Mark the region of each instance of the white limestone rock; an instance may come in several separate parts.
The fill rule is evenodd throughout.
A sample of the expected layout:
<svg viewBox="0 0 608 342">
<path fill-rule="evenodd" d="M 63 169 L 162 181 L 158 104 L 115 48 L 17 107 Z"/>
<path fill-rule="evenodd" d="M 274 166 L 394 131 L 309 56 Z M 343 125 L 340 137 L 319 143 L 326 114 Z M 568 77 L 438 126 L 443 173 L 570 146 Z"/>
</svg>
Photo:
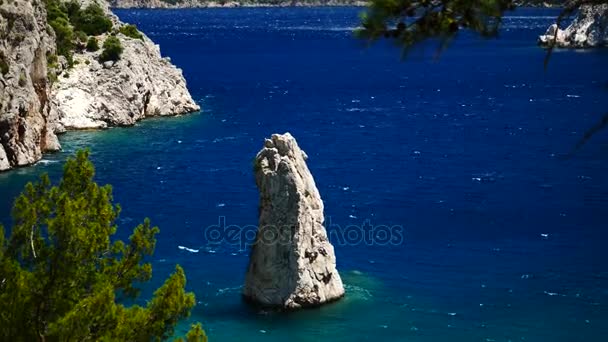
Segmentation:
<svg viewBox="0 0 608 342">
<path fill-rule="evenodd" d="M 68 129 L 90 129 L 132 125 L 145 117 L 178 115 L 196 111 L 201 109 L 193 100 L 187 88 L 182 72 L 161 55 L 159 47 L 143 34 L 143 39 L 131 38 L 119 33 L 117 35 L 123 47 L 123 53 L 118 61 L 100 63 L 98 58 L 102 50 L 95 52 L 83 52 L 74 54 L 74 59 L 78 63 L 70 70 L 64 71 L 52 88 L 52 98 L 58 112 L 60 123 Z M 125 25 L 112 14 L 104 2 L 104 8 L 112 19 L 116 28 Z M 106 34 L 97 37 L 100 47 L 110 35 Z M 81 0 L 83 6 L 94 0 Z"/>
<path fill-rule="evenodd" d="M 74 58 L 80 63 L 69 69 L 65 58 L 59 55 L 56 68 L 50 69 L 47 65 L 47 56 L 55 55 L 56 45 L 54 33 L 47 22 L 47 14 L 43 1 L 6 1 L 0 1 L 0 87 L 0 171 L 32 164 L 41 159 L 43 152 L 61 149 L 56 134 L 69 129 L 102 128 L 114 125 L 131 125 L 147 116 L 186 114 L 200 109 L 189 94 L 182 72 L 161 56 L 159 47 L 144 35 L 142 40 L 130 38 L 118 33 L 124 49 L 121 60 L 103 67 L 98 61 L 100 51 L 93 53 L 75 53 Z M 106 0 L 79 0 L 83 8 L 96 1 L 112 21 L 116 30 L 124 24 L 109 10 Z M 52 84 L 48 74 L 58 74 L 58 79 Z M 106 39 L 107 34 L 99 37 L 100 45 Z"/>
<path fill-rule="evenodd" d="M 603 46 L 608 46 L 608 4 L 603 4 L 599 5 L 585 5 L 580 8 L 577 18 L 564 30 L 558 28 L 556 24 L 550 26 L 544 35 L 539 36 L 539 44 L 543 46 L 549 46 L 555 42 L 555 47 L 570 48 L 589 48 Z"/>
<path fill-rule="evenodd" d="M 257 155 L 255 161 L 255 179 L 260 192 L 259 225 L 255 243 L 252 249 L 243 294 L 246 299 L 259 305 L 287 309 L 295 309 L 316 306 L 339 299 L 344 295 L 344 288 L 336 267 L 336 259 L 333 247 L 329 241 L 324 226 L 323 204 L 313 178 L 306 164 L 306 155 L 299 147 L 296 141 L 288 132 L 282 135 L 275 134 L 264 142 L 264 147 Z"/>
<path fill-rule="evenodd" d="M 0 7 L 0 171 L 31 164 L 39 160 L 45 151 L 59 149 L 59 144 L 54 132 L 55 110 L 49 100 L 49 88 L 47 80 L 47 67 L 46 54 L 55 52 L 55 37 L 47 31 L 46 12 L 42 2 L 20 1 L 1 1 Z"/>
</svg>

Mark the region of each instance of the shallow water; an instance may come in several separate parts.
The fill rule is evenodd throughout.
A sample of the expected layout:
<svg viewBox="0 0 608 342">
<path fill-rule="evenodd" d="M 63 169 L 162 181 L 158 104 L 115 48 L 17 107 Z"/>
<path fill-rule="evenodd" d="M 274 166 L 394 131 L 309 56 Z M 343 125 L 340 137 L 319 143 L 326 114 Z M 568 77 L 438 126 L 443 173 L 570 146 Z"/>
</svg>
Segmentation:
<svg viewBox="0 0 608 342">
<path fill-rule="evenodd" d="M 424 341 L 603 341 L 608 333 L 608 237 L 605 211 L 608 197 L 606 132 L 600 133 L 571 157 L 566 157 L 586 129 L 598 121 L 608 104 L 608 51 L 557 51 L 545 73 L 542 64 L 545 53 L 534 44 L 536 35 L 543 32 L 557 13 L 551 10 L 522 10 L 507 18 L 500 39 L 487 41 L 463 33 L 437 60 L 433 43 L 410 52 L 405 61 L 399 61 L 399 50 L 387 42 L 368 47 L 351 37 L 360 9 L 346 8 L 279 9 L 123 10 L 116 12 L 124 20 L 139 25 L 184 72 L 194 97 L 205 111 L 185 117 L 152 119 L 132 127 L 96 132 L 72 132 L 62 136 L 63 152 L 48 156 L 36 166 L 0 174 L 0 220 L 8 225 L 11 202 L 26 182 L 45 170 L 57 179 L 62 161 L 79 147 L 91 146 L 99 182 L 114 184 L 115 199 L 124 206 L 118 235 L 122 238 L 147 215 L 161 228 L 154 264 L 154 286 L 180 262 L 199 301 L 191 319 L 202 321 L 211 340 L 316 341 L 391 340 Z M 208 244 L 203 231 L 224 217 L 227 225 L 249 226 L 257 221 L 257 194 L 250 165 L 265 136 L 289 130 L 309 156 L 309 165 L 325 202 L 329 231 L 365 223 L 404 227 L 402 244 L 346 243 L 332 235 L 347 295 L 342 301 L 319 309 L 281 315 L 252 309 L 241 303 L 240 294 L 248 253 L 238 244 Z"/>
</svg>

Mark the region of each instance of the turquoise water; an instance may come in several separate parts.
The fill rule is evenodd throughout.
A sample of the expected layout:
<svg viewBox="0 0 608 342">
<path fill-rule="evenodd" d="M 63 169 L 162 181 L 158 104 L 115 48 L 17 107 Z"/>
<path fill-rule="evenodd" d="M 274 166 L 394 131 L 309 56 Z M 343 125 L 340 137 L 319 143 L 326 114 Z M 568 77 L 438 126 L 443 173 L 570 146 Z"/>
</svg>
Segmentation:
<svg viewBox="0 0 608 342">
<path fill-rule="evenodd" d="M 184 266 L 198 301 L 191 320 L 202 321 L 212 341 L 344 341 L 377 340 L 433 341 L 604 341 L 608 333 L 608 237 L 605 211 L 608 195 L 606 132 L 600 133 L 571 157 L 566 155 L 607 107 L 608 51 L 558 51 L 546 72 L 542 68 L 543 51 L 535 46 L 535 35 L 544 30 L 557 12 L 525 9 L 506 19 L 501 38 L 489 42 L 464 34 L 437 60 L 433 44 L 412 52 L 406 61 L 398 60 L 399 50 L 383 42 L 368 49 L 349 32 L 357 23 L 358 9 L 309 9 L 163 10 L 116 11 L 122 19 L 136 24 L 161 46 L 164 54 L 183 69 L 194 97 L 204 108 L 203 112 L 176 118 L 151 119 L 130 128 L 68 133 L 60 138 L 65 151 L 50 155 L 35 166 L 0 174 L 0 221 L 8 225 L 11 202 L 25 183 L 45 171 L 57 180 L 62 161 L 80 147 L 91 146 L 99 183 L 113 183 L 117 202 L 123 205 L 118 236 L 123 238 L 146 216 L 162 228 L 153 262 L 156 276 L 141 301 L 178 263 Z M 367 219 L 374 225 L 403 226 L 404 242 L 398 245 L 340 243 L 335 237 L 338 265 L 348 293 L 342 301 L 318 309 L 286 314 L 259 311 L 242 303 L 240 296 L 248 254 L 238 243 L 210 244 L 205 238 L 204 230 L 224 217 L 227 224 L 243 226 L 257 223 L 257 194 L 250 165 L 254 156 L 270 133 L 290 131 L 310 157 L 308 162 L 325 203 L 328 225 L 360 225 Z"/>
</svg>

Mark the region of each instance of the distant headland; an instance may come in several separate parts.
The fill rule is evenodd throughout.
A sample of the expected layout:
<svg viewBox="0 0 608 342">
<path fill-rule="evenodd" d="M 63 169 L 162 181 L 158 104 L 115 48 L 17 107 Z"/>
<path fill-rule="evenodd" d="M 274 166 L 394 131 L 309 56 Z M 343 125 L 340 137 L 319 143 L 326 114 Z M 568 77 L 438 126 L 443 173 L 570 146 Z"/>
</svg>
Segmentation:
<svg viewBox="0 0 608 342">
<path fill-rule="evenodd" d="M 110 7 L 115 8 L 211 8 L 222 7 L 226 8 L 243 7 L 300 7 L 335 6 L 366 6 L 370 0 L 108 0 Z M 558 7 L 562 5 L 564 1 L 556 0 L 547 0 L 543 1 L 537 0 L 524 0 L 515 2 L 516 6 L 533 7 Z"/>
</svg>

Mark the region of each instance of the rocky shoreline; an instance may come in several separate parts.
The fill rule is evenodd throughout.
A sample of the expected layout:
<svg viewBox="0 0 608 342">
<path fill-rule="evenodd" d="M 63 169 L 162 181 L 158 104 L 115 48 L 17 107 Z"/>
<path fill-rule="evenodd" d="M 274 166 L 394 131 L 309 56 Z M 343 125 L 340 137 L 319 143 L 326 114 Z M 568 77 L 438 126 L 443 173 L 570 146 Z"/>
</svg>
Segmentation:
<svg viewBox="0 0 608 342">
<path fill-rule="evenodd" d="M 273 1 L 229 0 L 225 1 L 219 0 L 207 1 L 209 0 L 109 0 L 110 7 L 120 9 L 176 9 L 199 8 L 233 8 L 244 7 L 248 8 L 253 7 L 340 7 L 348 6 L 359 7 L 367 6 L 368 1 L 362 0 L 335 0 L 287 1 Z"/>
<path fill-rule="evenodd" d="M 604 46 L 608 46 L 608 4 L 603 4 L 599 5 L 585 5 L 580 8 L 577 16 L 571 24 L 565 29 L 561 29 L 555 24 L 551 25 L 543 35 L 539 36 L 538 41 L 539 45 L 544 46 L 553 46 L 561 48 L 591 48 Z"/>
<path fill-rule="evenodd" d="M 73 66 L 68 66 L 67 60 L 61 55 L 56 62 L 50 62 L 50 56 L 57 56 L 56 35 L 47 22 L 47 12 L 43 1 L 0 1 L 0 171 L 33 164 L 42 158 L 42 153 L 60 150 L 60 145 L 57 135 L 69 129 L 85 129 L 132 125 L 144 118 L 153 116 L 186 114 L 200 109 L 189 93 L 181 70 L 171 64 L 169 59 L 161 57 L 160 48 L 143 34 L 138 38 L 129 37 L 117 31 L 125 25 L 110 10 L 105 0 L 97 2 L 111 21 L 114 28 L 113 35 L 120 41 L 123 51 L 120 59 L 114 62 L 99 62 L 99 52 L 75 51 L 73 55 Z M 101 45 L 111 34 L 103 34 L 94 37 Z M 96 0 L 78 0 L 82 8 L 91 4 Z"/>
<path fill-rule="evenodd" d="M 199 8 L 215 8 L 262 7 L 347 7 L 366 7 L 371 2 L 368 0 L 265 0 L 108 0 L 111 8 L 130 9 L 176 9 Z M 515 3 L 519 7 L 545 7 L 549 8 L 561 6 L 562 2 L 558 0 L 536 1 L 519 1 Z"/>
</svg>

